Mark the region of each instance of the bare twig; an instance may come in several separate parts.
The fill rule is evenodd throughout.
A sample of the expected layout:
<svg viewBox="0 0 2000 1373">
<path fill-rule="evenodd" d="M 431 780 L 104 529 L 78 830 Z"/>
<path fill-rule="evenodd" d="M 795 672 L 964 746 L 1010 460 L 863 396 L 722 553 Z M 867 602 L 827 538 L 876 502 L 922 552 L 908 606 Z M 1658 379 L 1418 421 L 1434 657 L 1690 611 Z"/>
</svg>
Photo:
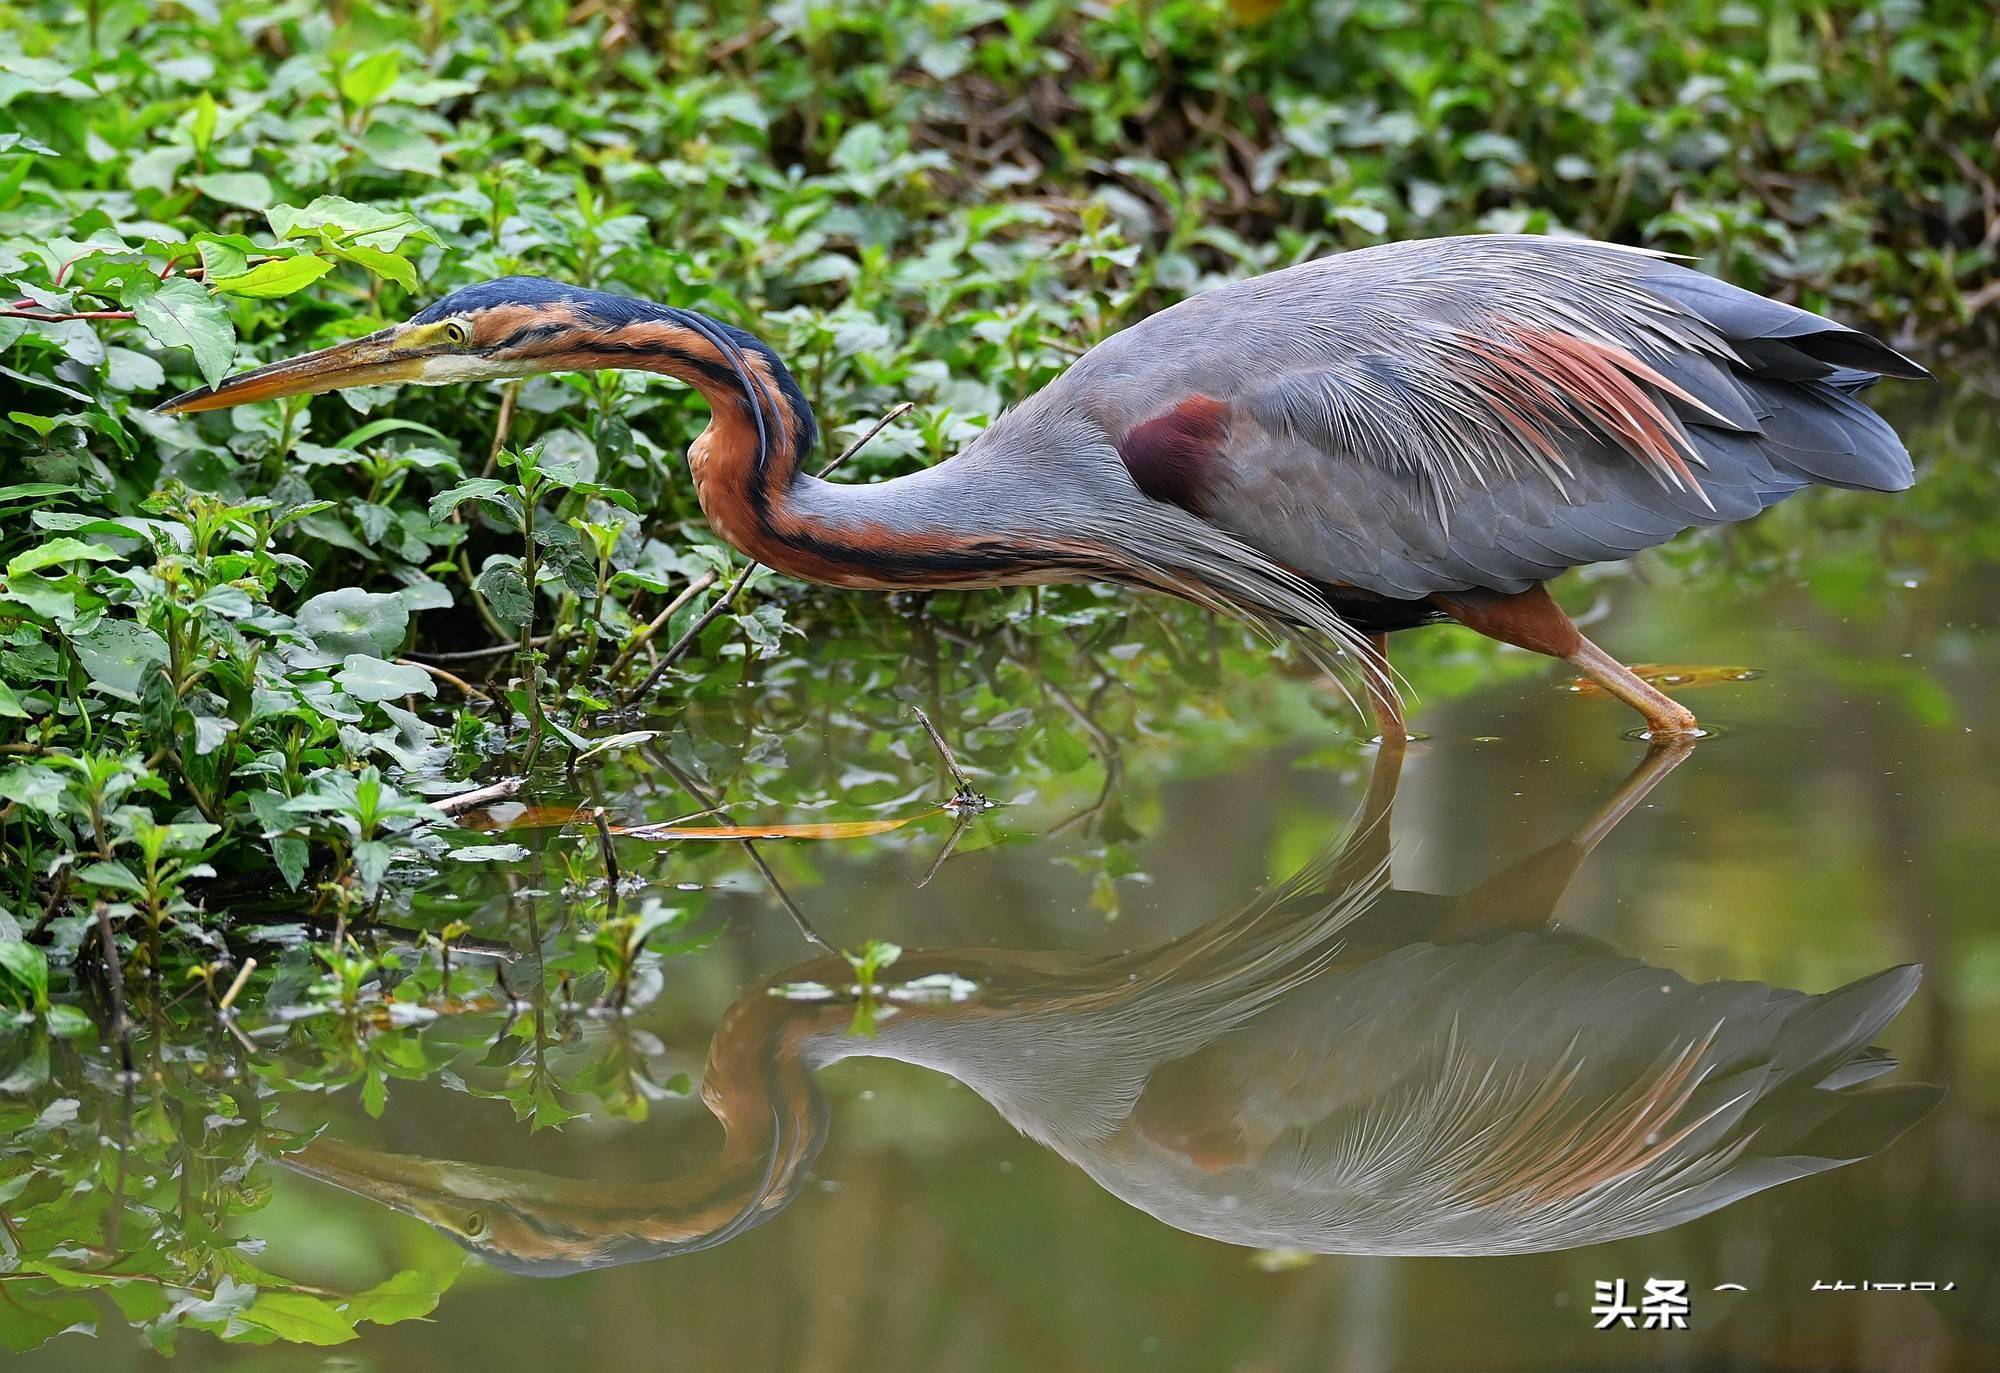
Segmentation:
<svg viewBox="0 0 2000 1373">
<path fill-rule="evenodd" d="M 962 808 L 957 811 L 957 817 L 953 827 L 935 859 L 916 885 L 920 889 L 927 886 L 954 852 L 966 829 L 970 826 L 974 812 L 969 808 Z"/>
<path fill-rule="evenodd" d="M 718 580 L 719 574 L 711 569 L 694 580 L 645 626 L 637 632 L 611 665 L 606 674 L 609 679 L 615 681 L 632 658 L 672 617 L 697 595 L 706 590 Z"/>
<path fill-rule="evenodd" d="M 520 651 L 520 643 L 515 639 L 505 643 L 477 649 L 436 652 L 413 650 L 409 657 L 435 662 L 463 662 L 495 657 Z M 547 644 L 551 636 L 543 635 L 530 641 L 531 647 L 541 648 Z"/>
<path fill-rule="evenodd" d="M 838 456 L 821 469 L 815 476 L 823 478 L 835 470 L 871 441 L 891 423 L 914 408 L 914 402 L 902 402 L 888 411 L 867 431 Z"/>
<path fill-rule="evenodd" d="M 954 795 L 946 805 L 950 810 L 977 812 L 989 808 L 993 803 L 975 789 L 970 778 L 959 764 L 944 737 L 921 707 L 912 706 L 912 710 L 933 744 L 955 785 Z"/>
<path fill-rule="evenodd" d="M 745 565 L 737 576 L 711 606 L 686 629 L 660 657 L 646 677 L 622 699 L 627 706 L 646 694 L 675 661 L 697 640 L 702 632 L 725 612 L 753 575 L 763 564 L 753 560 Z"/>
<path fill-rule="evenodd" d="M 744 850 L 793 920 L 803 937 L 811 944 L 829 953 L 837 952 L 836 948 L 816 931 L 758 851 L 754 841 L 742 840 Z M 644 752 L 698 802 L 720 816 L 725 823 L 733 825 L 734 820 L 720 802 L 709 794 L 696 780 L 661 751 L 648 747 Z"/>
<path fill-rule="evenodd" d="M 653 687 L 671 665 L 729 606 L 761 564 L 752 559 L 742 570 L 720 597 L 664 652 L 643 681 L 623 698 L 622 704 L 629 706 Z M 835 470 L 860 450 L 892 422 L 913 408 L 914 402 L 904 402 L 894 407 L 838 456 L 819 471 L 815 476 L 823 477 Z"/>
<path fill-rule="evenodd" d="M 218 1011 L 226 1015 L 241 992 L 258 965 L 258 959 L 249 956 L 218 1003 Z"/>
<path fill-rule="evenodd" d="M 594 806 L 591 812 L 598 833 L 600 853 L 606 876 L 606 919 L 615 920 L 618 914 L 620 873 L 611 832 L 603 806 Z"/>
<path fill-rule="evenodd" d="M 489 694 L 450 672 L 434 665 L 409 658 L 400 658 L 395 661 L 400 665 L 416 667 L 434 678 L 454 687 L 466 696 L 491 703 L 493 699 Z"/>
<path fill-rule="evenodd" d="M 509 778 L 490 785 L 463 792 L 431 802 L 432 807 L 446 815 L 456 815 L 492 801 L 507 799 L 517 794 L 524 784 L 522 778 Z"/>
</svg>

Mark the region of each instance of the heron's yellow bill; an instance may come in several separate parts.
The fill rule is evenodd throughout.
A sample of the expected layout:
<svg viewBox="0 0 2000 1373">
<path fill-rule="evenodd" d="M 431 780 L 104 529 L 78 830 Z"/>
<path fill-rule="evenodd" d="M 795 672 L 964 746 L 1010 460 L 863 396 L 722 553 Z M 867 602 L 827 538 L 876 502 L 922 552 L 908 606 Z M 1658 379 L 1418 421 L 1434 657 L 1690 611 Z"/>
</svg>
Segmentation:
<svg viewBox="0 0 2000 1373">
<path fill-rule="evenodd" d="M 410 382 L 421 379 L 423 358 L 396 346 L 396 331 L 392 329 L 275 363 L 226 379 L 215 387 L 188 391 L 155 407 L 156 413 L 175 415 L 205 411 L 296 395 L 309 395 L 356 386 Z"/>
</svg>

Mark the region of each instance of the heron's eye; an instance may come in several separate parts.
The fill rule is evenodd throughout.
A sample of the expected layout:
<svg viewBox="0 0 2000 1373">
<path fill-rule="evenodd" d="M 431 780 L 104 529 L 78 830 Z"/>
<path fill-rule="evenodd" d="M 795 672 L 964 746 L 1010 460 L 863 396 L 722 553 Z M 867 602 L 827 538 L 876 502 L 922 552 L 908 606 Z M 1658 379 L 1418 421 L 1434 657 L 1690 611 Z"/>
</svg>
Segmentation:
<svg viewBox="0 0 2000 1373">
<path fill-rule="evenodd" d="M 456 320 L 445 321 L 443 328 L 443 336 L 447 342 L 454 346 L 462 346 L 470 341 L 470 332 L 464 324 Z"/>
<path fill-rule="evenodd" d="M 482 1213 L 472 1212 L 466 1216 L 464 1224 L 464 1232 L 469 1239 L 478 1240 L 484 1237 L 487 1229 L 486 1219 Z"/>
</svg>

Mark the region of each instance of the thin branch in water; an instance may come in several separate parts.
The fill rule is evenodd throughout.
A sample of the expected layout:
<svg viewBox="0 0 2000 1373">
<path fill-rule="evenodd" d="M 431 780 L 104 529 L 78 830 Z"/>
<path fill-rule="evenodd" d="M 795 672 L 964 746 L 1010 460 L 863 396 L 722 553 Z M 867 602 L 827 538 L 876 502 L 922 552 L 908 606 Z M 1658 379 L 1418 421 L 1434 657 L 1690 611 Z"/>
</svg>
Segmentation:
<svg viewBox="0 0 2000 1373">
<path fill-rule="evenodd" d="M 396 662 L 400 665 L 416 667 L 436 679 L 454 687 L 467 697 L 484 701 L 490 704 L 494 701 L 488 693 L 470 684 L 456 675 L 438 666 L 408 658 L 397 658 Z"/>
<path fill-rule="evenodd" d="M 954 795 L 947 804 L 948 810 L 976 813 L 989 808 L 994 804 L 975 789 L 969 776 L 960 765 L 948 744 L 927 713 L 920 707 L 912 706 L 913 711 L 940 757 L 955 786 Z"/>
<path fill-rule="evenodd" d="M 746 839 L 742 841 L 744 850 L 786 910 L 805 939 L 815 946 L 830 953 L 839 951 L 818 933 L 763 859 L 754 842 Z M 734 823 L 726 809 L 683 769 L 677 765 L 660 750 L 648 747 L 644 750 L 647 756 L 672 777 L 674 781 L 710 811 L 719 814 L 726 823 Z"/>
<path fill-rule="evenodd" d="M 258 965 L 258 959 L 249 956 L 218 1003 L 218 1012 L 226 1016 Z"/>
<path fill-rule="evenodd" d="M 108 903 L 100 899 L 95 904 L 95 919 L 100 939 L 112 1014 L 112 1032 L 118 1042 L 123 1072 L 130 1079 L 137 1076 L 130 1043 L 130 1023 L 127 1017 L 122 969 L 108 912 Z"/>
<path fill-rule="evenodd" d="M 606 876 L 606 920 L 614 920 L 618 917 L 620 872 L 616 856 L 612 833 L 606 819 L 605 809 L 601 806 L 592 807 L 592 816 L 598 833 L 600 853 Z"/>
<path fill-rule="evenodd" d="M 916 885 L 920 889 L 926 887 L 933 880 L 944 864 L 952 855 L 964 833 L 971 823 L 974 812 L 969 809 L 959 809 L 954 825 L 936 858 Z"/>
<path fill-rule="evenodd" d="M 523 788 L 523 778 L 507 778 L 490 785 L 463 792 L 431 802 L 433 808 L 448 816 L 456 815 L 493 801 L 508 799 L 515 795 Z"/>
</svg>

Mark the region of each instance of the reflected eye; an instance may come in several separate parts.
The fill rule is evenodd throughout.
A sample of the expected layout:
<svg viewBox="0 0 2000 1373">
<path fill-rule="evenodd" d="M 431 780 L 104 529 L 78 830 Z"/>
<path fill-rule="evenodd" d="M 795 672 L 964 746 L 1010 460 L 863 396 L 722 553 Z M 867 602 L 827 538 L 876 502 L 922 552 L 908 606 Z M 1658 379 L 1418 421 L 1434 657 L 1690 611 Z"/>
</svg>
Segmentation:
<svg viewBox="0 0 2000 1373">
<path fill-rule="evenodd" d="M 462 346 L 469 342 L 470 334 L 466 326 L 459 321 L 453 320 L 444 323 L 442 332 L 445 339 L 454 346 Z"/>
<path fill-rule="evenodd" d="M 464 1226 L 464 1232 L 468 1238 L 475 1240 L 483 1238 L 486 1232 L 486 1219 L 482 1213 L 472 1212 L 465 1217 Z"/>
</svg>

